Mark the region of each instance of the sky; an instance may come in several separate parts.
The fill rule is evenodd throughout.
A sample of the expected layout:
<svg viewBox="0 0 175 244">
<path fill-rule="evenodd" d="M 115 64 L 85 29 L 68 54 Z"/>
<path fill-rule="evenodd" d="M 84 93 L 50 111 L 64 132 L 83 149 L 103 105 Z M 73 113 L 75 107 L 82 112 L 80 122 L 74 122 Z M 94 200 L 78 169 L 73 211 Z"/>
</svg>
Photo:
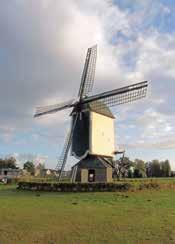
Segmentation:
<svg viewBox="0 0 175 244">
<path fill-rule="evenodd" d="M 175 168 L 175 101 L 174 97 L 175 85 L 175 4 L 174 0 L 77 0 L 62 1 L 52 0 L 13 0 L 11 1 L 1 1 L 0 14 L 0 126 L 0 156 L 14 155 L 20 165 L 26 160 L 33 160 L 37 163 L 44 162 L 49 169 L 55 167 L 64 143 L 65 136 L 70 126 L 69 110 L 35 119 L 33 117 L 36 106 L 62 102 L 77 97 L 87 48 L 97 43 L 98 47 L 97 64 L 94 88 L 92 94 L 147 80 L 149 81 L 149 86 L 147 98 L 136 102 L 115 107 L 112 111 L 116 117 L 115 124 L 116 147 L 124 148 L 131 159 L 140 158 L 147 161 L 154 159 L 164 160 L 169 159 L 173 168 Z M 69 156 L 67 168 L 71 167 L 76 160 Z"/>
</svg>

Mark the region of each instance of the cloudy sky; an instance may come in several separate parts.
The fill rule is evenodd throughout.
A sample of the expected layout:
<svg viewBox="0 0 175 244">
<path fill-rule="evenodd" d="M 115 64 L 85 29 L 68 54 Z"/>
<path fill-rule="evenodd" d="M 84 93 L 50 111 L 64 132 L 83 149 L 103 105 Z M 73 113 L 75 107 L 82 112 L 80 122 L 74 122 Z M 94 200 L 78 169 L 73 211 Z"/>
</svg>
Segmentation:
<svg viewBox="0 0 175 244">
<path fill-rule="evenodd" d="M 54 115 L 48 115 L 39 119 L 34 119 L 33 116 L 36 106 L 56 103 L 77 97 L 80 80 L 87 48 L 98 43 L 98 54 L 96 76 L 93 94 L 127 85 L 145 80 L 149 80 L 149 89 L 147 98 L 141 101 L 130 104 L 119 106 L 112 110 L 116 117 L 116 145 L 126 149 L 127 155 L 133 159 L 138 157 L 147 160 L 157 158 L 161 160 L 168 158 L 175 167 L 175 87 L 175 5 L 174 0 L 73 0 L 66 1 L 48 0 L 12 0 L 10 1 L 1 1 L 0 14 L 0 140 L 0 152 L 1 156 L 13 154 L 20 160 L 34 159 L 38 161 L 45 161 L 48 167 L 55 167 L 59 154 L 61 150 L 66 132 L 70 125 L 70 111 L 60 112 Z M 75 161 L 69 158 L 69 166 Z"/>
</svg>

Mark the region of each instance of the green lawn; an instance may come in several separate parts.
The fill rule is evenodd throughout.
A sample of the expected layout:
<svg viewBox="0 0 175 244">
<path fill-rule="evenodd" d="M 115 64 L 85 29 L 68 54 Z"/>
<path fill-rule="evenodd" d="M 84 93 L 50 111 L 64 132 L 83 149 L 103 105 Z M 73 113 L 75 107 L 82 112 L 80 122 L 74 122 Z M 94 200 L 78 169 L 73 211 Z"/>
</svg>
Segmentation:
<svg viewBox="0 0 175 244">
<path fill-rule="evenodd" d="M 34 192 L 17 191 L 14 186 L 0 186 L 0 244 L 40 243 L 44 244 L 65 243 L 129 243 L 166 243 L 175 243 L 175 190 L 152 190 L 122 193 L 50 193 L 42 192 L 38 194 Z"/>
</svg>

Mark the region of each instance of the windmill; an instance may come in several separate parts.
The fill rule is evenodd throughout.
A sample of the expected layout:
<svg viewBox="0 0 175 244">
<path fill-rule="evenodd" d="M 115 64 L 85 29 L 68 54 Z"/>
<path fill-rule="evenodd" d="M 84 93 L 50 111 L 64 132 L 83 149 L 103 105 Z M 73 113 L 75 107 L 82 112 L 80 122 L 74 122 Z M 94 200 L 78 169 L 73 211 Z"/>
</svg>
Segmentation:
<svg viewBox="0 0 175 244">
<path fill-rule="evenodd" d="M 88 48 L 86 57 L 77 100 L 73 99 L 66 102 L 44 107 L 37 107 L 34 117 L 39 117 L 46 114 L 56 113 L 57 112 L 65 109 L 72 108 L 71 116 L 72 118 L 71 128 L 66 138 L 63 150 L 56 168 L 59 172 L 59 180 L 60 180 L 65 167 L 70 147 L 71 147 L 71 154 L 81 160 L 96 162 L 98 157 L 99 163 L 103 161 L 103 165 L 109 163 L 109 159 L 113 158 L 115 149 L 114 126 L 114 117 L 109 108 L 110 107 L 131 102 L 145 97 L 147 92 L 148 82 L 145 81 L 102 93 L 95 95 L 89 95 L 92 90 L 94 81 L 97 53 L 97 45 Z M 76 172 L 77 168 L 75 166 L 73 173 L 73 179 L 76 180 Z M 92 169 L 89 174 L 89 177 L 93 176 Z"/>
</svg>

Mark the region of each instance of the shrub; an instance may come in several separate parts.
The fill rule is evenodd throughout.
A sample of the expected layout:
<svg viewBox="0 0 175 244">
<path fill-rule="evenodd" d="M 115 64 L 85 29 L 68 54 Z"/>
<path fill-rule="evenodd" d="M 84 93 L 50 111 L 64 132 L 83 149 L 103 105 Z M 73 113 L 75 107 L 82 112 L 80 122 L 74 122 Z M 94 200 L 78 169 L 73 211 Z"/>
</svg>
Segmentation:
<svg viewBox="0 0 175 244">
<path fill-rule="evenodd" d="M 139 190 L 146 189 L 156 189 L 160 188 L 160 185 L 156 182 L 151 181 L 149 182 L 145 182 L 140 184 L 139 186 Z"/>
<path fill-rule="evenodd" d="M 64 192 L 95 192 L 102 191 L 100 192 L 109 191 L 126 191 L 130 189 L 131 188 L 131 184 L 127 183 L 45 183 L 39 182 L 41 183 L 35 182 L 19 182 L 17 188 L 20 189 L 24 190 L 41 191 L 45 191 Z"/>
</svg>

